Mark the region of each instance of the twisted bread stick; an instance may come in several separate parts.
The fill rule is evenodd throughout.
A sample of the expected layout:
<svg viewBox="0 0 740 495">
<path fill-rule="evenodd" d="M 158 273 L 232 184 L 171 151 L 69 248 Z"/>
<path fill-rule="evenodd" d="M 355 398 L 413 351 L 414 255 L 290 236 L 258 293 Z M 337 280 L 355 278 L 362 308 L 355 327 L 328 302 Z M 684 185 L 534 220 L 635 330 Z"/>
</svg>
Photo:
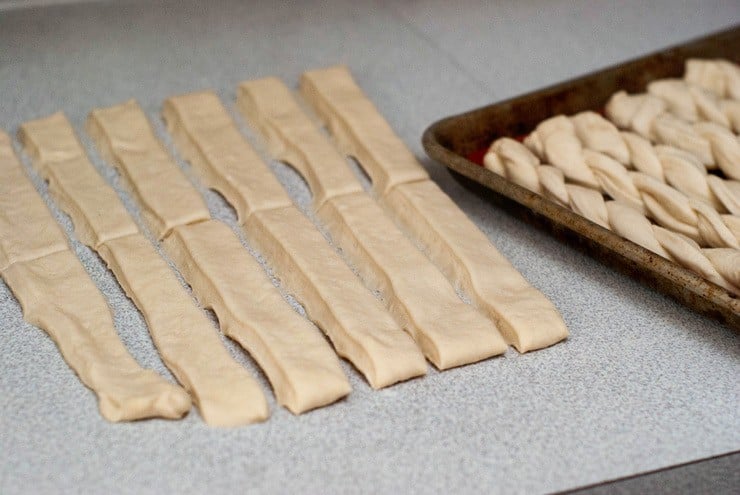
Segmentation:
<svg viewBox="0 0 740 495">
<path fill-rule="evenodd" d="M 625 146 L 632 153 L 633 146 L 639 142 L 639 137 L 630 137 L 626 142 L 614 126 L 593 112 L 586 112 L 571 118 L 559 116 L 543 121 L 524 141 L 540 158 L 560 169 L 569 181 L 605 192 L 613 198 L 628 204 L 643 214 L 652 217 L 658 224 L 687 236 L 704 246 L 737 248 L 739 236 L 734 222 L 729 223 L 707 202 L 709 182 L 703 191 L 693 183 L 684 183 L 677 179 L 674 183 L 686 185 L 685 189 L 695 196 L 689 196 L 660 181 L 660 175 L 664 178 L 679 177 L 684 169 L 673 172 L 674 163 L 686 158 L 680 151 L 670 148 L 660 148 L 656 151 L 644 145 L 636 147 L 634 163 L 647 170 L 656 169 L 650 173 L 629 171 L 626 166 L 611 157 L 616 156 L 623 160 Z M 668 171 L 664 167 L 657 172 L 655 160 L 661 167 L 668 164 Z M 733 197 L 732 190 L 726 196 Z M 717 189 L 721 186 L 712 181 Z M 566 204 L 561 196 L 561 202 Z"/>
<path fill-rule="evenodd" d="M 730 291 L 740 295 L 740 266 L 737 262 L 738 256 L 738 240 L 733 237 L 714 242 L 726 242 L 733 247 L 720 249 L 703 249 L 692 239 L 680 233 L 676 233 L 652 224 L 641 211 L 642 207 L 649 210 L 650 206 L 635 203 L 634 198 L 652 198 L 663 194 L 675 201 L 677 195 L 666 192 L 665 188 L 676 191 L 643 173 L 624 171 L 624 175 L 602 174 L 605 169 L 615 173 L 616 168 L 600 169 L 597 164 L 595 178 L 612 187 L 617 182 L 624 185 L 626 191 L 632 193 L 633 188 L 639 193 L 612 201 L 605 201 L 601 193 L 591 188 L 565 182 L 566 172 L 556 166 L 544 164 L 525 146 L 510 138 L 500 138 L 493 143 L 484 158 L 485 167 L 532 191 L 554 200 L 590 220 L 666 258 L 671 259 Z M 678 201 L 674 208 L 676 216 L 682 215 L 690 217 L 693 210 L 698 223 L 702 224 L 702 233 L 708 237 L 719 234 L 706 232 L 714 223 L 704 228 L 706 210 L 713 211 L 705 205 L 686 199 L 685 203 Z M 616 161 L 601 153 L 590 150 L 582 150 L 585 157 L 583 163 L 609 163 L 621 167 Z M 707 217 L 717 219 L 709 213 Z M 723 232 L 720 226 L 717 231 Z"/>
<path fill-rule="evenodd" d="M 728 61 L 719 59 L 713 60 L 691 59 L 686 61 L 684 79 L 688 82 L 695 84 L 721 97 L 740 100 L 740 67 Z"/>
<path fill-rule="evenodd" d="M 606 105 L 606 114 L 618 127 L 631 130 L 652 141 L 677 147 L 694 155 L 708 169 L 720 168 L 727 178 L 740 180 L 740 141 L 730 128 L 736 131 L 740 130 L 740 101 L 727 100 L 711 109 L 711 96 L 697 87 L 692 87 L 678 80 L 665 80 L 652 83 L 649 87 L 650 93 L 630 95 L 623 91 L 614 94 Z M 699 118 L 699 112 L 706 117 L 705 121 L 693 121 L 689 119 Z"/>
</svg>

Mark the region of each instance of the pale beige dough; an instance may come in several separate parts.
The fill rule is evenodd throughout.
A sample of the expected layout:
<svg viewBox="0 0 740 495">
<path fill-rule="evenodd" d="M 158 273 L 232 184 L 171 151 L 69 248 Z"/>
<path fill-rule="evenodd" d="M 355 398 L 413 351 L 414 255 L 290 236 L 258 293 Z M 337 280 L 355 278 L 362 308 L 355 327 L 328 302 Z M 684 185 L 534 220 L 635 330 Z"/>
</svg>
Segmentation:
<svg viewBox="0 0 740 495">
<path fill-rule="evenodd" d="M 403 331 L 331 248 L 309 220 L 294 205 L 282 206 L 261 202 L 242 212 L 240 217 L 251 242 L 258 248 L 284 284 L 304 306 L 310 318 L 326 332 L 340 355 L 350 360 L 375 389 L 427 373 L 423 357 L 411 338 Z M 253 151 L 249 155 L 240 151 L 251 147 L 240 135 L 217 96 L 207 92 L 168 99 L 165 108 L 172 109 L 164 114 L 179 149 L 201 174 L 207 185 L 220 192 L 235 206 L 247 203 L 248 198 L 240 197 L 250 191 L 272 190 L 277 179 Z M 240 142 L 231 144 L 218 136 L 225 134 L 226 121 L 232 128 Z M 235 163 L 227 157 L 238 154 L 244 158 Z M 238 176 L 229 171 L 238 166 L 242 170 Z M 225 183 L 231 183 L 229 190 L 221 189 Z M 282 196 L 289 198 L 278 182 Z M 239 177 L 245 183 L 232 183 Z M 228 191 L 238 195 L 230 197 Z"/>
<path fill-rule="evenodd" d="M 277 179 L 267 167 L 248 167 L 244 164 L 260 163 L 260 158 L 242 137 L 227 114 L 219 111 L 220 102 L 214 94 L 204 93 L 194 93 L 167 99 L 163 106 L 163 117 L 181 152 L 186 157 L 197 156 L 203 158 L 198 161 L 198 170 L 205 178 L 210 187 L 220 192 L 235 209 L 240 222 L 244 222 L 252 212 L 273 208 L 292 206 L 292 201 Z M 187 129 L 194 133 L 206 135 L 206 139 L 194 140 L 189 137 Z"/>
<path fill-rule="evenodd" d="M 709 258 L 707 258 L 697 244 L 691 239 L 681 234 L 673 232 L 653 224 L 653 229 L 656 237 L 661 244 L 671 256 L 681 264 L 710 281 L 730 291 L 736 291 L 728 281 L 724 279 L 713 265 Z"/>
<path fill-rule="evenodd" d="M 608 201 L 606 204 L 610 227 L 615 233 L 640 245 L 651 251 L 660 255 L 667 259 L 671 259 L 670 255 L 666 252 L 657 240 L 653 232 L 651 223 L 644 215 L 630 205 L 616 201 Z"/>
<path fill-rule="evenodd" d="M 240 84 L 237 95 L 237 105 L 243 115 L 247 117 L 265 139 L 271 155 L 295 168 L 307 182 L 312 193 L 314 201 L 314 209 L 318 210 L 328 198 L 355 193 L 361 193 L 365 191 L 348 166 L 336 167 L 337 151 L 331 146 L 327 146 L 315 124 L 301 112 L 292 95 L 279 78 L 267 78 Z"/>
<path fill-rule="evenodd" d="M 193 224 L 173 225 L 163 243 L 203 306 L 214 309 L 225 334 L 235 339 L 253 355 L 265 372 L 273 387 L 279 403 L 296 413 L 334 402 L 349 393 L 349 384 L 341 369 L 338 360 L 320 334 L 288 305 L 255 260 L 251 258 L 235 235 L 228 227 L 214 220 L 207 220 Z M 110 162 L 132 178 L 132 185 L 140 191 L 143 206 L 153 218 L 177 218 L 178 212 L 154 197 L 160 193 L 153 188 L 140 188 L 134 171 L 146 165 L 139 160 L 154 153 L 140 145 L 140 154 L 129 154 L 124 140 L 116 138 L 118 131 L 142 137 L 142 142 L 161 149 L 144 114 L 136 103 L 127 103 L 110 112 L 106 109 L 96 111 L 94 118 L 99 132 L 94 134 L 98 146 Z M 169 190 L 170 181 L 186 196 L 197 195 L 199 205 L 203 200 L 172 159 L 166 154 L 156 162 L 160 190 Z M 311 377 L 322 377 L 321 383 L 310 383 Z M 252 403 L 260 405 L 264 399 L 260 394 Z"/>
<path fill-rule="evenodd" d="M 368 287 L 379 291 L 388 308 L 405 329 L 409 331 L 431 362 L 441 369 L 469 363 L 505 352 L 507 345 L 490 321 L 458 298 L 453 288 L 436 268 L 398 229 L 377 204 L 364 191 L 347 166 L 342 157 L 297 105 L 289 89 L 277 78 L 242 83 L 238 95 L 238 105 L 265 137 L 271 150 L 275 150 L 278 158 L 294 166 L 306 177 L 313 193 L 325 199 L 316 205 L 317 213 L 346 258 L 355 266 Z"/>
<path fill-rule="evenodd" d="M 390 310 L 415 339 L 431 362 L 441 370 L 471 363 L 506 352 L 507 345 L 494 324 L 476 310 L 459 299 L 454 289 L 438 270 L 397 228 L 375 201 L 363 193 L 332 198 L 321 209 L 318 214 L 343 252 L 358 268 L 370 287 L 378 289 Z"/>
<path fill-rule="evenodd" d="M 27 154 L 32 158 L 32 163 L 41 176 L 48 181 L 50 193 L 74 222 L 77 236 L 83 243 L 95 249 L 108 240 L 137 233 L 139 229 L 124 208 L 109 210 L 108 206 L 119 201 L 115 191 L 107 186 L 105 181 L 90 164 L 67 119 L 62 113 L 56 113 L 47 117 L 24 123 L 20 126 L 19 137 Z M 54 151 L 63 148 L 64 153 Z"/>
<path fill-rule="evenodd" d="M 412 340 L 397 324 L 329 246 L 321 235 L 296 208 L 287 207 L 255 212 L 244 226 L 251 239 L 291 292 L 304 306 L 309 317 L 326 332 L 340 355 L 348 359 L 366 378 L 373 388 L 381 388 L 397 382 L 426 374 L 426 365 L 424 359 Z"/>
<path fill-rule="evenodd" d="M 267 277 L 258 275 L 263 270 L 241 245 L 233 231 L 221 222 L 210 220 L 199 224 L 176 227 L 163 244 L 168 253 L 177 264 L 203 306 L 213 309 L 220 321 L 223 332 L 247 349 L 265 372 L 275 391 L 278 402 L 297 414 L 332 403 L 350 393 L 351 388 L 333 351 L 310 323 L 291 311 L 286 311 L 286 303 Z"/>
<path fill-rule="evenodd" d="M 119 160 L 126 161 L 129 165 L 121 170 L 121 175 L 128 189 L 142 206 L 142 215 L 148 226 L 161 241 L 174 227 L 206 220 L 210 218 L 210 213 L 203 199 L 183 174 L 174 176 L 167 174 L 167 165 L 170 159 L 167 152 L 156 138 L 144 115 L 136 111 L 140 109 L 135 101 L 131 100 L 124 104 L 93 110 L 87 122 L 87 131 L 98 144 L 100 149 L 115 149 Z M 130 125 L 132 115 L 143 121 L 147 125 Z M 167 188 L 161 186 L 166 180 Z"/>
<path fill-rule="evenodd" d="M 428 179 L 425 171 L 372 105 L 343 66 L 304 73 L 301 82 L 301 92 L 326 123 L 344 152 L 357 158 L 370 175 L 380 200 L 448 278 L 467 292 L 478 306 L 497 322 L 506 339 L 522 352 L 546 347 L 567 338 L 568 331 L 558 311 L 546 297 L 526 282 L 519 272 L 500 254 L 485 236 L 435 183 Z"/>
<path fill-rule="evenodd" d="M 685 80 L 704 88 L 722 97 L 732 98 L 736 100 L 740 100 L 740 68 L 737 64 L 721 59 L 688 59 L 685 65 L 685 72 L 684 76 Z"/>
<path fill-rule="evenodd" d="M 339 66 L 321 70 L 305 72 L 301 79 L 301 92 L 318 113 L 343 151 L 355 157 L 368 172 L 379 195 L 385 195 L 397 184 L 430 179 L 427 173 L 418 163 L 415 157 L 402 141 L 393 131 L 372 102 L 361 92 L 345 67 Z M 337 104 L 341 104 L 342 108 L 351 109 L 351 115 L 337 111 Z M 351 148 L 349 143 L 359 143 Z"/>
<path fill-rule="evenodd" d="M 485 158 L 487 163 L 502 163 L 507 178 L 516 182 L 522 174 L 508 174 L 509 169 L 534 167 L 542 181 L 542 191 L 547 197 L 551 197 L 580 215 L 644 247 L 703 275 L 709 273 L 714 282 L 737 294 L 737 289 L 732 280 L 737 279 L 737 271 L 732 269 L 733 256 L 729 256 L 739 245 L 732 228 L 733 224 L 702 200 L 685 197 L 653 177 L 640 172 L 627 172 L 623 165 L 603 153 L 588 149 L 583 151 L 587 163 L 594 171 L 604 190 L 614 197 L 627 198 L 617 201 L 605 201 L 600 192 L 590 188 L 566 183 L 563 172 L 551 166 L 539 164 L 539 160 L 531 155 L 523 143 L 504 137 L 497 140 L 490 146 Z M 693 212 L 695 224 L 687 225 L 705 245 L 730 249 L 712 250 L 714 258 L 710 260 L 707 249 L 702 249 L 692 240 L 679 234 L 667 235 L 665 229 L 657 230 L 645 216 L 649 211 L 655 220 L 658 215 L 671 219 L 677 225 L 683 224 L 672 216 L 676 211 L 687 219 Z M 702 165 L 694 159 L 686 165 L 690 168 L 704 170 Z M 536 138 L 531 148 L 542 153 Z M 687 152 L 671 148 L 667 151 L 683 154 Z M 644 205 L 636 203 L 634 199 L 646 201 Z M 660 200 L 664 201 L 667 208 L 661 206 Z M 584 132 L 591 132 L 587 125 Z"/>
<path fill-rule="evenodd" d="M 710 260 L 720 274 L 727 280 L 734 285 L 736 294 L 740 294 L 740 250 L 731 248 L 711 248 L 702 250 L 703 254 Z"/>
<path fill-rule="evenodd" d="M 40 120 L 23 126 L 24 141 L 34 143 L 34 166 L 47 176 L 55 177 L 50 186 L 63 209 L 71 215 L 75 227 L 82 224 L 86 230 L 93 224 L 97 239 L 105 239 L 94 246 L 89 235 L 80 237 L 101 255 L 125 291 L 143 314 L 162 359 L 178 380 L 191 394 L 205 421 L 213 426 L 233 426 L 265 420 L 269 415 L 267 403 L 256 381 L 231 357 L 203 312 L 199 310 L 170 269 L 151 244 L 140 232 L 115 192 L 96 171 L 78 142 L 71 126 L 64 116 L 56 113 L 52 118 Z M 65 148 L 71 152 L 76 147 L 77 157 L 59 162 L 39 157 L 54 155 L 44 152 L 65 140 L 69 143 Z M 98 225 L 105 225 L 107 215 L 118 220 L 113 226 L 128 225 L 127 229 L 100 229 Z M 193 349 L 193 342 L 198 342 L 198 352 Z M 92 217 L 99 222 L 87 221 Z"/>
<path fill-rule="evenodd" d="M 250 374 L 235 361 L 221 342 L 216 330 L 206 316 L 194 303 L 165 262 L 153 248 L 150 242 L 141 233 L 109 241 L 99 248 L 99 252 L 110 268 L 127 294 L 141 311 L 148 325 L 154 342 L 167 366 L 190 393 L 205 422 L 213 426 L 237 426 L 266 420 L 269 416 L 269 408 L 260 387 Z"/>
<path fill-rule="evenodd" d="M 189 395 L 179 387 L 168 382 L 151 370 L 142 369 L 130 355 L 117 335 L 109 307 L 78 260 L 69 249 L 63 234 L 24 173 L 10 146 L 10 138 L 0 131 L 0 232 L 0 250 L 10 262 L 0 267 L 0 273 L 21 305 L 25 320 L 45 330 L 58 346 L 64 359 L 86 385 L 97 394 L 101 414 L 109 421 L 128 421 L 153 417 L 178 418 L 187 413 L 191 405 Z M 12 202 L 4 193 L 13 191 Z"/>
<path fill-rule="evenodd" d="M 38 195 L 19 164 L 11 146 L 11 141 L 8 135 L 0 130 L 0 232 L 13 234 L 0 235 L 0 273 L 13 263 L 37 259 L 50 254 L 68 249 L 66 237 L 57 224 L 51 220 L 50 214 L 42 199 Z"/>
</svg>

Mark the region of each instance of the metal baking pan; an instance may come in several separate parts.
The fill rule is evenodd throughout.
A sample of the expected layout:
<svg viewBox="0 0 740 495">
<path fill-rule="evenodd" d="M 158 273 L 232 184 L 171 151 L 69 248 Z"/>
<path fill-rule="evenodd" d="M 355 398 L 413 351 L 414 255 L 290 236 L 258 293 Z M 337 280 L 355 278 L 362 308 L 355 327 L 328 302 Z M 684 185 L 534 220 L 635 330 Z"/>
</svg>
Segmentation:
<svg viewBox="0 0 740 495">
<path fill-rule="evenodd" d="M 686 58 L 724 58 L 740 63 L 740 26 L 633 60 L 547 88 L 441 120 L 430 126 L 423 134 L 423 145 L 429 156 L 445 164 L 463 185 L 514 215 L 549 232 L 559 239 L 589 254 L 601 262 L 673 298 L 703 315 L 719 320 L 740 332 L 740 300 L 734 295 L 688 270 L 641 247 L 549 200 L 513 183 L 481 166 L 482 155 L 493 140 L 503 136 L 520 137 L 531 132 L 540 121 L 558 114 L 570 115 L 585 110 L 601 111 L 610 96 L 617 91 L 644 92 L 648 82 L 661 78 L 682 76 Z"/>
</svg>

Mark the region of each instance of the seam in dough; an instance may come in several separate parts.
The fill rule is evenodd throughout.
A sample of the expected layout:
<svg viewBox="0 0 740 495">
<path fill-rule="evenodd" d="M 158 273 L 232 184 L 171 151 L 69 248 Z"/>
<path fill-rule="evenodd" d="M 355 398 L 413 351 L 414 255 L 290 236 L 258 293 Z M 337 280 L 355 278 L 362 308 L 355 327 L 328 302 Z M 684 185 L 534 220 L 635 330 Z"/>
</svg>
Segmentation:
<svg viewBox="0 0 740 495">
<path fill-rule="evenodd" d="M 45 151 L 67 140 L 66 150 L 77 150 L 77 157 L 63 162 L 41 162 L 37 157 L 34 165 L 47 175 L 53 175 L 61 186 L 57 188 L 56 197 L 61 198 L 61 207 L 72 216 L 74 226 L 94 224 L 85 220 L 91 217 L 97 219 L 95 225 L 106 224 L 106 215 L 117 220 L 116 225 L 126 225 L 131 233 L 116 236 L 106 235 L 110 230 L 99 230 L 97 237 L 107 239 L 98 245 L 90 245 L 105 261 L 126 293 L 134 302 L 144 316 L 153 340 L 163 360 L 178 380 L 191 394 L 204 420 L 213 426 L 233 426 L 265 420 L 269 415 L 267 403 L 257 383 L 229 354 L 206 316 L 196 306 L 163 259 L 139 230 L 115 192 L 95 169 L 77 140 L 71 125 L 63 115 L 55 114 L 52 118 L 39 120 L 24 126 L 25 141 L 35 143 L 36 157 L 49 155 Z M 193 346 L 194 341 L 198 343 L 197 351 Z M 92 237 L 86 235 L 88 243 Z"/>
<path fill-rule="evenodd" d="M 289 90 L 278 78 L 241 83 L 237 102 L 244 115 L 257 125 L 267 139 L 270 148 L 283 150 L 279 156 L 306 176 L 313 193 L 325 199 L 315 202 L 316 212 L 349 262 L 358 268 L 360 277 L 371 290 L 378 290 L 386 306 L 402 327 L 407 329 L 429 360 L 440 369 L 467 364 L 505 352 L 507 345 L 492 323 L 475 309 L 461 301 L 453 288 L 436 268 L 398 229 L 377 204 L 364 191 L 345 163 L 343 158 L 298 107 Z"/>
<path fill-rule="evenodd" d="M 522 352 L 548 347 L 566 338 L 568 333 L 565 323 L 554 305 L 539 291 L 530 285 L 524 278 L 496 249 L 489 240 L 444 192 L 427 176 L 426 172 L 359 88 L 345 66 L 305 72 L 301 78 L 300 92 L 325 122 L 342 152 L 357 158 L 370 175 L 379 200 L 391 215 L 448 278 L 470 295 L 474 303 L 496 322 L 507 340 Z"/>
<path fill-rule="evenodd" d="M 294 205 L 271 172 L 241 135 L 217 96 L 209 91 L 169 99 L 165 106 L 164 117 L 182 154 L 198 170 L 207 186 L 220 191 L 235 207 L 248 201 L 243 195 L 250 191 L 271 190 L 277 185 L 290 204 L 279 208 L 271 204 L 242 211 L 241 222 L 252 243 L 265 257 L 286 286 L 303 305 L 310 317 L 329 337 L 340 355 L 351 361 L 366 378 L 372 387 L 378 388 L 425 374 L 426 366 L 423 356 L 410 337 L 403 331 L 331 248 L 314 226 Z M 223 184 L 241 179 L 228 190 L 223 190 Z M 230 157 L 238 154 L 243 158 L 235 162 Z M 238 194 L 237 198 L 227 195 L 229 191 Z M 234 168 L 240 168 L 239 174 L 231 173 Z M 250 153 L 239 153 L 248 148 Z M 224 130 L 227 124 L 231 131 Z"/>
<path fill-rule="evenodd" d="M 86 130 L 101 149 L 116 149 L 118 160 L 127 162 L 130 166 L 119 168 L 123 182 L 129 191 L 142 206 L 142 216 L 148 226 L 160 240 L 166 237 L 174 227 L 210 219 L 210 213 L 204 200 L 194 189 L 184 174 L 174 175 L 167 173 L 168 154 L 156 137 L 147 122 L 145 127 L 128 125 L 131 112 L 138 109 L 138 104 L 132 99 L 123 104 L 105 108 L 93 109 L 87 121 Z M 165 181 L 168 185 L 167 194 L 160 194 L 162 186 Z"/>
<path fill-rule="evenodd" d="M 174 227 L 164 239 L 163 245 L 203 306 L 214 309 L 224 334 L 236 340 L 252 355 L 265 372 L 274 390 L 278 402 L 296 414 L 337 401 L 349 393 L 350 387 L 337 358 L 318 331 L 292 310 L 259 265 L 243 247 L 234 232 L 220 221 L 208 220 Z M 129 133 L 142 137 L 142 142 L 161 149 L 148 120 L 136 103 L 129 102 L 119 106 L 95 111 L 94 116 L 100 133 L 96 135 L 96 143 L 109 162 L 133 178 L 131 171 L 143 166 L 140 158 L 151 154 L 143 145 L 139 146 L 141 154 L 131 154 L 117 137 L 119 132 L 125 137 Z M 154 208 L 149 213 L 154 217 L 164 217 L 158 207 L 167 203 L 165 191 L 171 191 L 170 182 L 188 185 L 181 191 L 189 195 L 195 194 L 202 200 L 194 187 L 187 183 L 183 173 L 168 154 L 157 162 L 157 175 L 161 181 L 159 191 L 141 188 L 143 208 Z M 166 198 L 152 199 L 152 195 L 161 195 Z M 132 185 L 137 186 L 137 178 Z"/>
<path fill-rule="evenodd" d="M 153 371 L 141 368 L 124 346 L 117 334 L 109 306 L 67 244 L 66 238 L 24 172 L 10 145 L 10 138 L 0 131 L 0 194 L 12 189 L 13 198 L 0 195 L 0 252 L 14 254 L 28 247 L 33 248 L 33 255 L 11 258 L 12 263 L 1 268 L 0 273 L 20 304 L 26 321 L 41 328 L 54 340 L 64 359 L 84 384 L 97 395 L 99 410 L 107 421 L 129 421 L 154 417 L 178 419 L 190 410 L 190 396 L 180 387 L 170 383 Z"/>
</svg>

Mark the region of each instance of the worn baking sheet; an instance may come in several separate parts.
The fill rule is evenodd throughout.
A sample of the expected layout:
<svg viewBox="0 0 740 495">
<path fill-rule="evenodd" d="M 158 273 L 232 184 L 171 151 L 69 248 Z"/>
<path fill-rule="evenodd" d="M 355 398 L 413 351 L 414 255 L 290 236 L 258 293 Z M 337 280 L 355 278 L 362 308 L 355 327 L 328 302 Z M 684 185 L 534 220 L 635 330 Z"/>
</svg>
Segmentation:
<svg viewBox="0 0 740 495">
<path fill-rule="evenodd" d="M 700 313 L 723 322 L 736 330 L 740 330 L 740 300 L 734 295 L 688 270 L 620 236 L 591 222 L 583 217 L 488 170 L 472 160 L 495 139 L 504 136 L 522 136 L 532 131 L 540 121 L 558 114 L 568 115 L 587 110 L 601 110 L 611 95 L 622 88 L 631 93 L 644 91 L 649 81 L 669 77 L 680 77 L 684 71 L 684 61 L 689 58 L 724 58 L 740 62 L 740 26 L 693 41 L 538 91 L 438 121 L 427 129 L 423 136 L 423 145 L 429 155 L 447 165 L 470 188 L 522 219 L 547 230 L 559 239 L 588 253 L 602 262 L 677 300 Z"/>
</svg>

